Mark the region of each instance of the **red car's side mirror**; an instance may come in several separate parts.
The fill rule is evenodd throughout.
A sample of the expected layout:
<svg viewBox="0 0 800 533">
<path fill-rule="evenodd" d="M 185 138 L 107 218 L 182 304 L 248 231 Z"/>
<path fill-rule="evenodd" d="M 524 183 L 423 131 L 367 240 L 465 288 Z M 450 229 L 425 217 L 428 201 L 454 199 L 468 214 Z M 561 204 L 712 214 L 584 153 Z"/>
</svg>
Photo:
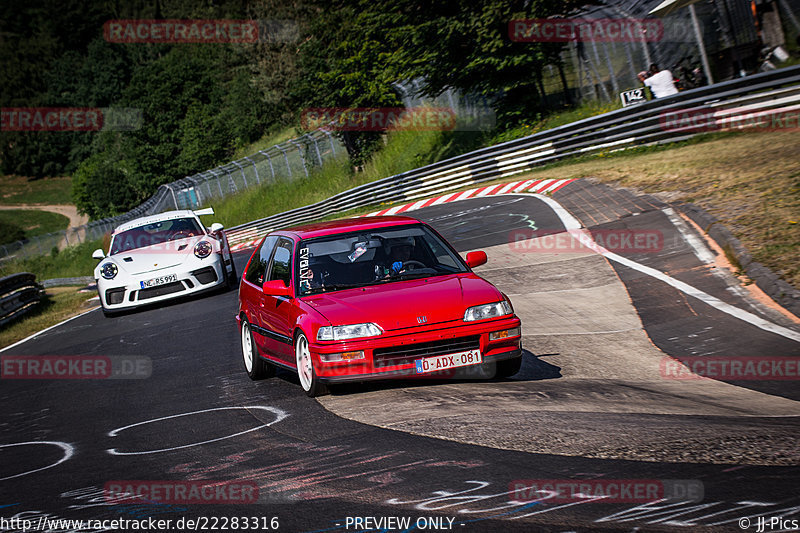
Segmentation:
<svg viewBox="0 0 800 533">
<path fill-rule="evenodd" d="M 474 251 L 468 253 L 466 257 L 466 262 L 469 267 L 472 268 L 483 265 L 487 262 L 487 254 L 483 251 Z"/>
<path fill-rule="evenodd" d="M 265 295 L 278 296 L 291 296 L 291 292 L 290 288 L 286 286 L 283 280 L 272 280 L 263 283 L 262 290 Z"/>
</svg>

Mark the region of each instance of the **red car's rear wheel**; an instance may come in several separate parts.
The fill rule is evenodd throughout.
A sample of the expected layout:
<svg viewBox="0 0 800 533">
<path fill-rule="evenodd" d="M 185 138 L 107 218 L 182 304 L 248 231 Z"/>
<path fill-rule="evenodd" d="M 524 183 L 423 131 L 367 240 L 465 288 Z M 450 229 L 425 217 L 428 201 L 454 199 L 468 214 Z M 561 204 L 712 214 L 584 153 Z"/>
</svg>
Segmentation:
<svg viewBox="0 0 800 533">
<path fill-rule="evenodd" d="M 257 380 L 273 376 L 275 368 L 259 356 L 252 335 L 250 323 L 243 317 L 241 329 L 241 341 L 243 357 L 246 371 L 251 380 Z"/>
</svg>

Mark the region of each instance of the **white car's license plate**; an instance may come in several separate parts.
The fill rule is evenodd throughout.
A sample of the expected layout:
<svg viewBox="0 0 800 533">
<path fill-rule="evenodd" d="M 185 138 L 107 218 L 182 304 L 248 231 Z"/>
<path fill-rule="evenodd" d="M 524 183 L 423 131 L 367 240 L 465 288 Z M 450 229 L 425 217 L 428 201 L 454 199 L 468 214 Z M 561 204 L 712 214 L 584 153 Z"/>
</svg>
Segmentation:
<svg viewBox="0 0 800 533">
<path fill-rule="evenodd" d="M 415 360 L 416 373 L 428 373 L 481 363 L 482 357 L 480 350 L 476 349 L 468 351 L 445 355 L 431 357 Z"/>
<path fill-rule="evenodd" d="M 164 276 L 158 277 L 147 280 L 140 281 L 140 288 L 143 289 L 150 288 L 158 286 L 163 285 L 177 281 L 177 274 L 171 274 Z"/>
</svg>

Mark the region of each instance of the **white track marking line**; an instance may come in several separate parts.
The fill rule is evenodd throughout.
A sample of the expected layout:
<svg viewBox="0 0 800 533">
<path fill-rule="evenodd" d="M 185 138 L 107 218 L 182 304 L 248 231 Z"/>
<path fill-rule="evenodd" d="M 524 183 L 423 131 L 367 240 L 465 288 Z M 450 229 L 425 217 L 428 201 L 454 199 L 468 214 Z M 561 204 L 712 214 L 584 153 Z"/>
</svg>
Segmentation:
<svg viewBox="0 0 800 533">
<path fill-rule="evenodd" d="M 50 445 L 58 447 L 62 449 L 64 455 L 56 462 L 47 466 L 17 474 L 8 476 L 0 479 L 2 481 L 15 478 L 20 477 L 54 467 L 68 460 L 74 455 L 75 449 L 73 445 L 59 441 L 31 441 L 27 442 L 24 442 L 8 444 L 0 444 L 0 448 L 35 445 Z"/>
<path fill-rule="evenodd" d="M 270 406 L 234 406 L 228 407 L 213 408 L 167 416 L 136 423 L 130 425 L 115 429 L 108 433 L 108 437 L 116 437 L 119 433 L 131 428 L 156 422 L 210 412 L 230 410 L 249 410 L 254 409 L 268 411 L 274 414 L 275 420 L 249 429 L 228 435 L 200 442 L 167 448 L 137 452 L 120 452 L 115 448 L 105 450 L 111 455 L 123 456 L 128 455 L 145 455 L 188 448 L 228 439 L 259 430 L 279 422 L 289 416 L 283 409 Z"/>
<path fill-rule="evenodd" d="M 715 259 L 714 255 L 708 248 L 688 227 L 684 220 L 679 217 L 672 208 L 666 208 L 661 210 L 666 214 L 670 221 L 676 228 L 684 239 L 693 250 L 695 254 L 701 262 L 708 264 L 714 263 Z"/>
<path fill-rule="evenodd" d="M 733 306 L 715 297 L 650 267 L 646 266 L 613 253 L 595 243 L 587 229 L 582 232 L 570 232 L 573 236 L 577 237 L 584 246 L 595 251 L 608 259 L 616 262 L 666 283 L 682 292 L 699 300 L 733 317 L 753 325 L 761 329 L 795 341 L 800 343 L 800 334 L 790 329 L 775 324 L 756 315 Z M 550 197 L 536 194 L 533 195 L 549 205 L 561 220 L 567 230 L 574 230 L 582 228 L 580 222 L 576 219 L 557 202 Z"/>
</svg>

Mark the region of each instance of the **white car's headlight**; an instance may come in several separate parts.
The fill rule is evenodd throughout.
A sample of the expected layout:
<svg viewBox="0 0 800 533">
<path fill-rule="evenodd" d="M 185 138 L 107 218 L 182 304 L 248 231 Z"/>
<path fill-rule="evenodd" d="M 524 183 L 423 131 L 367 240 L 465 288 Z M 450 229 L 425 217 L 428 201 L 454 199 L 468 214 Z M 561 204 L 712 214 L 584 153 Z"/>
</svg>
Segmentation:
<svg viewBox="0 0 800 533">
<path fill-rule="evenodd" d="M 209 256 L 212 252 L 213 248 L 210 242 L 204 240 L 197 243 L 194 249 L 194 255 L 201 259 Z"/>
<path fill-rule="evenodd" d="M 364 323 L 360 324 L 337 326 L 326 326 L 322 327 L 318 330 L 317 339 L 319 341 L 343 340 L 378 336 L 382 334 L 382 330 L 374 323 Z"/>
<path fill-rule="evenodd" d="M 118 267 L 112 262 L 107 262 L 101 266 L 100 271 L 103 278 L 108 279 L 112 279 L 117 275 L 118 271 Z"/>
<path fill-rule="evenodd" d="M 470 307 L 466 310 L 463 321 L 473 321 L 504 316 L 514 313 L 508 301 L 504 300 L 498 302 Z"/>
</svg>

